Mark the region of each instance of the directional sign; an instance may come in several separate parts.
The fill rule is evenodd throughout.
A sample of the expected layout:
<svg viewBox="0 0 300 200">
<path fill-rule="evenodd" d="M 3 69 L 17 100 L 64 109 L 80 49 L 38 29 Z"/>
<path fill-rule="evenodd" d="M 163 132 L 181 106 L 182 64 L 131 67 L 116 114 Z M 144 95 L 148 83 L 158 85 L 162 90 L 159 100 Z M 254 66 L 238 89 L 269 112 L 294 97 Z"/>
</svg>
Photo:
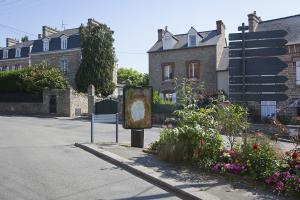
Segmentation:
<svg viewBox="0 0 300 200">
<path fill-rule="evenodd" d="M 288 80 L 287 77 L 283 76 L 256 76 L 252 77 L 245 77 L 245 84 L 258 83 L 256 84 L 271 83 L 284 83 Z M 232 77 L 232 75 L 229 79 L 229 83 L 232 84 L 242 84 L 243 82 L 243 77 Z"/>
<path fill-rule="evenodd" d="M 279 38 L 274 38 L 276 39 L 271 39 L 257 40 L 253 40 L 245 41 L 245 48 L 250 48 L 267 47 L 281 47 L 287 43 L 287 40 Z M 229 44 L 229 48 L 232 49 L 241 49 L 242 47 L 242 41 L 236 41 L 234 42 L 230 42 Z"/>
<path fill-rule="evenodd" d="M 275 30 L 271 31 L 267 31 L 255 32 L 251 32 L 245 33 L 245 40 L 258 39 L 262 39 L 262 38 L 266 39 L 271 38 L 279 38 L 283 37 L 287 35 L 287 32 L 284 30 Z M 242 40 L 242 33 L 231 33 L 233 34 L 229 34 L 229 39 L 230 41 L 237 40 Z"/>
<path fill-rule="evenodd" d="M 246 58 L 245 64 L 246 63 L 245 71 L 245 75 L 276 75 L 284 69 L 288 67 L 289 66 L 278 58 L 268 57 L 264 57 L 260 58 Z M 242 59 L 230 59 L 229 64 L 230 68 L 229 69 L 229 73 L 231 76 L 242 75 L 243 71 L 241 67 L 242 65 Z"/>
<path fill-rule="evenodd" d="M 246 57 L 263 56 L 272 56 L 283 55 L 287 53 L 288 52 L 286 48 L 260 48 L 258 49 L 246 49 L 245 51 L 245 55 Z M 232 57 L 242 57 L 242 50 L 230 50 L 229 52 L 229 56 Z"/>
<path fill-rule="evenodd" d="M 284 94 L 276 93 L 278 94 L 245 94 L 245 99 L 248 101 L 284 101 L 288 99 L 288 97 Z M 230 94 L 229 98 L 232 99 L 234 99 L 236 101 L 243 101 L 243 95 L 241 94 Z"/>
<path fill-rule="evenodd" d="M 245 85 L 247 93 L 248 92 L 259 92 L 257 93 L 266 92 L 283 92 L 287 90 L 289 88 L 285 85 Z M 230 92 L 239 92 L 243 90 L 243 85 L 230 85 Z"/>
</svg>

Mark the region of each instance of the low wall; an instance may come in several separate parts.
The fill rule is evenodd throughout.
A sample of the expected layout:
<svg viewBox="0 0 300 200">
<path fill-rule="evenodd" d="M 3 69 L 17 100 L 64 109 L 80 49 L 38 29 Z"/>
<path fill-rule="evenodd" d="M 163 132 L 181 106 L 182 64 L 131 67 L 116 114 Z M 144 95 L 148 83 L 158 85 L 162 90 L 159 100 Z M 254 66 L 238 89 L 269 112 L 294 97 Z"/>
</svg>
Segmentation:
<svg viewBox="0 0 300 200">
<path fill-rule="evenodd" d="M 0 102 L 0 113 L 8 114 L 41 115 L 49 115 L 50 113 L 50 100 L 51 96 L 56 96 L 56 113 L 51 114 L 51 115 L 60 116 L 73 117 L 78 116 L 84 114 L 88 112 L 88 98 L 86 94 L 79 94 L 71 88 L 65 89 L 49 89 L 45 88 L 43 92 L 43 102 Z"/>
<path fill-rule="evenodd" d="M 73 90 L 71 92 L 71 100 L 70 116 L 72 117 L 77 116 L 84 115 L 88 114 L 88 95 L 82 93 L 78 93 Z"/>
</svg>

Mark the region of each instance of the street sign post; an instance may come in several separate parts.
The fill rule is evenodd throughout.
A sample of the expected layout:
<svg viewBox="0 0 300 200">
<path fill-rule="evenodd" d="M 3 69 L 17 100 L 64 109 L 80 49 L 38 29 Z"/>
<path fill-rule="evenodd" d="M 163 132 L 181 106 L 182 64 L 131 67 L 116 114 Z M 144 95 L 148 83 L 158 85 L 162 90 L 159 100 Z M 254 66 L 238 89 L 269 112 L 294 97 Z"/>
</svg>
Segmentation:
<svg viewBox="0 0 300 200">
<path fill-rule="evenodd" d="M 278 74 L 287 67 L 288 65 L 275 56 L 283 55 L 287 53 L 287 49 L 283 46 L 288 42 L 283 37 L 288 33 L 284 30 L 280 30 L 257 32 L 245 32 L 249 28 L 243 24 L 238 29 L 242 33 L 235 33 L 229 34 L 229 50 L 229 96 L 231 100 L 244 102 L 249 101 L 283 101 L 287 99 L 287 97 L 284 93 L 288 88 L 285 84 L 287 77 Z"/>
</svg>

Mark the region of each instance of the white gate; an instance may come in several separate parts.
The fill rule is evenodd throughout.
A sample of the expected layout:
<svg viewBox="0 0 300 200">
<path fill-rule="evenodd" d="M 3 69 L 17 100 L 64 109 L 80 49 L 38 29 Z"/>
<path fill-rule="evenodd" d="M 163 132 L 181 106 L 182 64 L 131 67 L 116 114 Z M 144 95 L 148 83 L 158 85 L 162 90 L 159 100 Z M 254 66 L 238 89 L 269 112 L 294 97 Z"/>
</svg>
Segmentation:
<svg viewBox="0 0 300 200">
<path fill-rule="evenodd" d="M 261 119 L 263 120 L 267 118 L 271 118 L 276 119 L 276 110 L 277 106 L 276 105 L 276 101 L 261 101 Z"/>
</svg>

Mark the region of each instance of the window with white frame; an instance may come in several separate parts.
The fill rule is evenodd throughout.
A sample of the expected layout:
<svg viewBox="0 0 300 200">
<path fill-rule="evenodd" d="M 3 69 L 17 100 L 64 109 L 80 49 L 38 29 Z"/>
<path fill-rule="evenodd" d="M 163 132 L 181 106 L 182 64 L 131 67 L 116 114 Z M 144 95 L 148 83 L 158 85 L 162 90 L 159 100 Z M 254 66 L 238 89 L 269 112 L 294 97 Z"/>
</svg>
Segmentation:
<svg viewBox="0 0 300 200">
<path fill-rule="evenodd" d="M 49 51 L 49 39 L 45 38 L 43 41 L 43 51 Z"/>
<path fill-rule="evenodd" d="M 165 50 L 173 48 L 172 47 L 172 38 L 168 36 L 168 37 L 163 38 L 163 49 Z"/>
<path fill-rule="evenodd" d="M 195 47 L 197 44 L 197 39 L 196 35 L 192 34 L 188 35 L 188 47 Z"/>
<path fill-rule="evenodd" d="M 63 73 L 67 73 L 68 71 L 68 63 L 66 59 L 61 59 L 60 62 L 60 69 Z"/>
<path fill-rule="evenodd" d="M 9 50 L 5 49 L 3 51 L 3 59 L 7 59 L 8 57 L 8 51 Z"/>
<path fill-rule="evenodd" d="M 190 79 L 199 79 L 199 63 L 197 62 L 193 62 L 189 63 L 187 71 L 187 77 Z"/>
<path fill-rule="evenodd" d="M 68 38 L 66 36 L 62 36 L 61 39 L 61 49 L 67 49 L 68 42 Z"/>
<path fill-rule="evenodd" d="M 296 85 L 300 85 L 300 61 L 297 61 L 296 64 Z"/>
<path fill-rule="evenodd" d="M 171 65 L 167 65 L 163 67 L 163 79 L 164 81 L 173 79 L 174 74 L 173 70 L 174 70 L 172 66 Z"/>
<path fill-rule="evenodd" d="M 15 57 L 21 57 L 21 48 L 16 48 Z"/>
</svg>

